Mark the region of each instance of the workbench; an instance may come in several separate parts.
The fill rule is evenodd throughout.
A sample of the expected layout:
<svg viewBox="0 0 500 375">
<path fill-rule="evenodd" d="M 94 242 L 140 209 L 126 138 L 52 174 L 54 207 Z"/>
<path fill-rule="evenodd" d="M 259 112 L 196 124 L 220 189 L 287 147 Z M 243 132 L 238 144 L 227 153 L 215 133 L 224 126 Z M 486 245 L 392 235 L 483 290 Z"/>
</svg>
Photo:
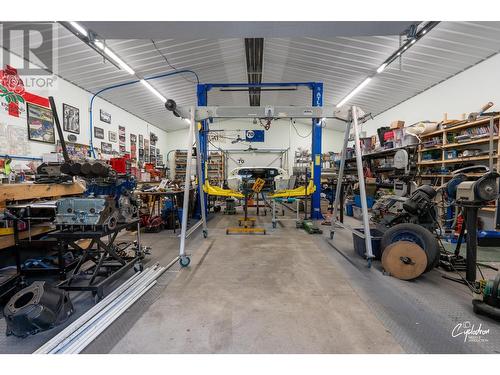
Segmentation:
<svg viewBox="0 0 500 375">
<path fill-rule="evenodd" d="M 172 199 L 174 208 L 171 213 L 172 222 L 174 234 L 176 230 L 176 220 L 175 213 L 178 207 L 178 201 L 182 201 L 184 190 L 155 191 L 145 191 L 137 190 L 133 193 L 142 200 L 147 205 L 149 218 L 157 216 L 157 217 L 161 217 L 162 205 L 162 199 L 168 197 Z M 194 189 L 192 187 L 190 190 L 190 201 L 193 202 Z M 190 207 L 190 211 L 193 209 Z"/>
<path fill-rule="evenodd" d="M 79 183 L 67 184 L 0 184 L 0 210 L 4 210 L 9 204 L 45 199 L 49 200 L 53 199 L 57 199 L 64 196 L 78 195 L 83 193 L 85 189 L 83 185 Z M 53 228 L 47 223 L 41 223 L 35 227 L 31 227 L 30 231 L 23 231 L 19 233 L 19 238 L 24 239 L 49 232 Z M 0 250 L 9 248 L 15 245 L 14 234 L 8 235 L 0 236 Z"/>
<path fill-rule="evenodd" d="M 37 202 L 34 204 L 39 204 L 46 200 L 55 200 L 64 196 L 81 195 L 85 190 L 82 184 L 77 182 L 70 184 L 33 184 L 29 183 L 13 184 L 0 184 L 0 211 L 5 210 L 9 206 L 14 206 L 28 202 Z M 41 235 L 46 234 L 54 230 L 54 228 L 48 220 L 39 220 L 33 225 L 29 219 L 27 225 L 27 230 L 19 231 L 15 224 L 12 232 L 14 233 L 0 236 L 0 250 L 14 250 L 14 255 L 16 262 L 16 271 L 1 273 L 0 278 L 0 295 L 7 294 L 11 292 L 19 283 L 24 272 L 21 268 L 23 247 L 27 244 L 30 249 L 34 246 L 33 239 L 37 238 Z M 61 274 L 66 270 L 56 269 L 44 270 L 45 271 Z M 44 242 L 41 251 L 45 251 L 49 242 Z M 23 246 L 16 246 L 17 243 Z"/>
</svg>

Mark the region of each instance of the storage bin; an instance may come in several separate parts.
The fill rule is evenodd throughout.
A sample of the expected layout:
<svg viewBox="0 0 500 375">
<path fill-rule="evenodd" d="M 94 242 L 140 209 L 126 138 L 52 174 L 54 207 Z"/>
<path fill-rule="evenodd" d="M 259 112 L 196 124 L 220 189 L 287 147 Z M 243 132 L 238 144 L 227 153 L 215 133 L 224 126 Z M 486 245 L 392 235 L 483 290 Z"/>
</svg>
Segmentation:
<svg viewBox="0 0 500 375">
<path fill-rule="evenodd" d="M 372 251 L 375 259 L 381 259 L 381 240 L 384 233 L 375 228 L 371 228 L 370 230 L 372 247 Z M 366 253 L 365 239 L 356 235 L 354 232 L 352 235 L 353 236 L 354 250 L 356 253 L 362 257 L 366 257 L 365 253 Z M 357 231 L 364 233 L 364 228 L 356 228 Z"/>
<path fill-rule="evenodd" d="M 361 199 L 360 195 L 355 195 L 354 198 L 354 205 L 358 207 L 361 207 Z M 373 205 L 375 201 L 373 197 L 369 196 L 367 196 L 367 207 L 370 209 Z"/>
<path fill-rule="evenodd" d="M 353 215 L 353 208 L 354 202 L 352 201 L 347 201 L 345 204 L 345 212 L 346 216 L 348 216 L 352 217 Z"/>
</svg>

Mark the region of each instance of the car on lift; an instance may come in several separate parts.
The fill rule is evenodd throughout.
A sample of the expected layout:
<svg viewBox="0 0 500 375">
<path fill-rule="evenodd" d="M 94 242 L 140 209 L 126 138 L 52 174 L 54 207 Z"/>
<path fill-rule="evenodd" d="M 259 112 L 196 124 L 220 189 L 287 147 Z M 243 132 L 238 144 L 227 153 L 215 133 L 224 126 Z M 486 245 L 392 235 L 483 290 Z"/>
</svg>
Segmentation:
<svg viewBox="0 0 500 375">
<path fill-rule="evenodd" d="M 229 173 L 227 181 L 229 189 L 242 192 L 246 187 L 250 187 L 259 178 L 263 179 L 265 183 L 262 191 L 267 192 L 282 190 L 290 188 L 289 185 L 290 181 L 290 177 L 287 171 L 282 168 L 270 167 L 239 167 L 234 169 Z"/>
</svg>

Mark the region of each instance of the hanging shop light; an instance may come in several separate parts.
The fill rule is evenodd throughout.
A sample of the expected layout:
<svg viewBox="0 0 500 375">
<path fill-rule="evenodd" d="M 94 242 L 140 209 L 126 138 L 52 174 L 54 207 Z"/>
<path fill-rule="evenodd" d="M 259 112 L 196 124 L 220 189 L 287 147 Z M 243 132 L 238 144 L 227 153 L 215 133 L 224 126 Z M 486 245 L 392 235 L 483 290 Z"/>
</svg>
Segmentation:
<svg viewBox="0 0 500 375">
<path fill-rule="evenodd" d="M 152 86 L 146 81 L 146 80 L 142 79 L 139 81 L 164 103 L 167 102 L 167 99 L 161 94 Z"/>
<path fill-rule="evenodd" d="M 130 74 L 133 75 L 135 75 L 135 73 L 133 69 L 129 66 L 122 60 L 111 50 L 107 47 L 104 47 L 104 50 L 103 50 L 106 55 L 112 59 L 122 68 Z"/>
<path fill-rule="evenodd" d="M 78 23 L 73 21 L 70 21 L 69 23 L 73 28 L 76 31 L 82 35 L 82 36 L 87 37 L 88 37 L 88 33 L 87 30 Z"/>
<path fill-rule="evenodd" d="M 337 104 L 337 108 L 343 105 L 369 83 L 374 75 L 382 73 L 392 62 L 398 58 L 405 52 L 421 38 L 429 31 L 440 23 L 436 21 L 432 21 L 425 24 L 419 32 L 412 33 L 410 38 L 393 53 L 377 68 L 376 73 L 374 73 L 367 78 L 353 90 Z"/>
<path fill-rule="evenodd" d="M 355 95 L 369 83 L 372 79 L 371 77 L 368 77 L 352 91 L 339 103 L 338 103 L 336 107 L 338 108 L 345 104 L 345 103 Z"/>
<path fill-rule="evenodd" d="M 63 26 L 74 34 L 81 40 L 112 63 L 114 65 L 118 68 L 124 70 L 131 75 L 135 75 L 135 71 L 127 64 L 114 52 L 110 48 L 106 46 L 103 40 L 97 35 L 90 30 L 85 29 L 82 25 L 77 22 L 72 21 L 68 22 L 60 22 Z"/>
</svg>

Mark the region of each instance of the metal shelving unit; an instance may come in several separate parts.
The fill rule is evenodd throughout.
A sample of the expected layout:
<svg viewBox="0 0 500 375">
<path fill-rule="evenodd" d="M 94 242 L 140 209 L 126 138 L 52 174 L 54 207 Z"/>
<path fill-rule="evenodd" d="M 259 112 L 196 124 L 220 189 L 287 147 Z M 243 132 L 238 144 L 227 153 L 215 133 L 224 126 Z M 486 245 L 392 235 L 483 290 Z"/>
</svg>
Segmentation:
<svg viewBox="0 0 500 375">
<path fill-rule="evenodd" d="M 418 184 L 429 183 L 435 187 L 443 185 L 453 177 L 452 172 L 464 166 L 486 164 L 492 170 L 500 171 L 500 160 L 499 124 L 500 116 L 492 116 L 469 122 L 465 121 L 452 123 L 447 127 L 445 123 L 441 129 L 421 135 L 421 142 L 418 149 L 417 173 Z M 463 151 L 469 148 L 483 147 L 480 155 L 460 156 Z M 483 207 L 480 211 L 492 213 L 496 212 L 497 201 L 496 206 Z M 469 178 L 480 178 L 484 173 L 465 173 Z M 456 141 L 457 136 L 469 133 L 470 140 L 465 137 L 463 142 Z M 424 155 L 432 152 L 436 156 L 430 160 L 424 159 Z M 443 217 L 445 213 L 443 207 L 439 207 L 439 216 Z M 457 157 L 449 157 L 450 152 L 456 152 Z M 433 143 L 431 147 L 424 144 Z"/>
<path fill-rule="evenodd" d="M 225 179 L 225 159 L 223 153 L 219 151 L 210 151 L 208 158 L 208 177 L 210 184 L 222 187 L 223 183 Z"/>
<path fill-rule="evenodd" d="M 175 168 L 174 179 L 177 180 L 184 180 L 186 172 L 187 162 L 187 151 L 183 150 L 176 150 L 175 153 Z"/>
</svg>

